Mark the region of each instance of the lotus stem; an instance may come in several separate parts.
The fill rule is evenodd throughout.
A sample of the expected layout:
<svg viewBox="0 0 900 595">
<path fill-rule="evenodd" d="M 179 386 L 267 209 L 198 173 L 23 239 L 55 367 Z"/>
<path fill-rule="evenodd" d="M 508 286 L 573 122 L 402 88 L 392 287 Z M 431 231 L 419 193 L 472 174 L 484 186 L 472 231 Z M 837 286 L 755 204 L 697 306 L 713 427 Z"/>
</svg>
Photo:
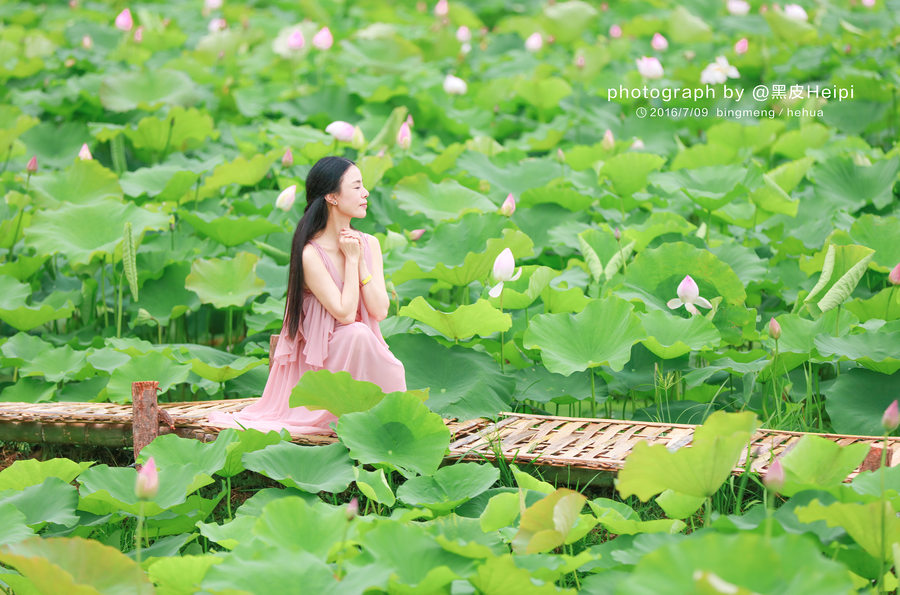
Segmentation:
<svg viewBox="0 0 900 595">
<path fill-rule="evenodd" d="M 709 209 L 707 209 L 708 215 L 708 219 L 706 233 L 706 242 L 708 246 L 709 244 L 710 239 L 709 238 L 711 225 L 712 215 L 712 211 Z"/>
<path fill-rule="evenodd" d="M 888 447 L 888 437 L 891 431 L 885 428 L 884 439 L 884 443 L 881 455 L 881 463 L 879 469 L 881 478 L 880 511 L 880 548 L 881 552 L 879 564 L 878 593 L 884 593 L 884 577 L 886 570 L 885 566 L 886 544 L 886 517 L 885 508 L 887 504 L 885 497 L 886 454 Z"/>
<path fill-rule="evenodd" d="M 223 480 L 224 488 L 226 492 L 226 505 L 228 517 L 229 521 L 233 520 L 232 512 L 231 507 L 231 479 L 232 478 L 228 477 Z"/>
<path fill-rule="evenodd" d="M 116 316 L 117 334 L 117 338 L 121 338 L 122 307 L 122 283 L 124 276 L 124 269 L 123 273 L 119 276 L 118 285 L 118 292 L 117 309 Z M 124 268 L 124 262 L 122 267 Z"/>
<path fill-rule="evenodd" d="M 0 173 L 4 173 L 7 169 L 9 160 L 10 160 L 12 148 L 13 148 L 13 144 L 12 141 L 9 145 L 6 158 L 4 162 L 3 170 Z"/>
<path fill-rule="evenodd" d="M 588 368 L 590 374 L 591 382 L 591 413 L 592 417 L 596 418 L 596 409 L 595 386 L 594 374 L 592 368 Z"/>
<path fill-rule="evenodd" d="M 504 355 L 504 331 L 501 330 L 500 353 L 501 372 L 505 374 Z M 500 307 L 501 315 L 503 312 L 503 294 L 501 290 L 500 301 Z"/>
<path fill-rule="evenodd" d="M 164 160 L 168 150 L 173 133 L 175 122 L 174 116 L 173 116 L 170 124 L 166 142 L 162 151 L 157 161 L 158 164 Z"/>
<path fill-rule="evenodd" d="M 141 564 L 141 559 L 142 537 L 144 517 L 144 511 L 145 501 L 140 499 L 139 506 L 139 511 L 135 535 L 136 551 L 136 560 L 139 567 Z"/>
<path fill-rule="evenodd" d="M 108 324 L 108 318 L 106 309 L 105 282 L 105 273 L 106 255 L 105 253 L 101 262 L 101 305 L 103 309 L 104 323 L 104 329 Z"/>
</svg>

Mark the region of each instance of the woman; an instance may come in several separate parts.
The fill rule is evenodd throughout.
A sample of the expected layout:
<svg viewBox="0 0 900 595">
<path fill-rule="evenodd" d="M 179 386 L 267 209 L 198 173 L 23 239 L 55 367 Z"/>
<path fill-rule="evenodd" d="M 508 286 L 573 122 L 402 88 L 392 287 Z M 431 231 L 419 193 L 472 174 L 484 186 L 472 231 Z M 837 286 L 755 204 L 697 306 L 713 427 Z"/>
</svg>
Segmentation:
<svg viewBox="0 0 900 595">
<path fill-rule="evenodd" d="M 347 371 L 354 379 L 376 383 L 385 392 L 407 391 L 404 366 L 390 351 L 382 336 L 378 322 L 387 316 L 389 303 L 384 281 L 382 253 L 376 237 L 351 228 L 350 219 L 365 217 L 369 192 L 363 187 L 360 171 L 352 161 L 341 157 L 329 156 L 318 160 L 306 178 L 307 205 L 293 237 L 284 323 L 272 358 L 274 362 L 262 396 L 259 401 L 234 414 L 214 412 L 209 415 L 209 423 L 238 428 L 242 426 L 265 431 L 286 428 L 293 434 L 332 434 L 329 424 L 338 418 L 327 411 L 311 411 L 303 407 L 289 408 L 290 392 L 305 372 L 313 370 Z"/>
</svg>

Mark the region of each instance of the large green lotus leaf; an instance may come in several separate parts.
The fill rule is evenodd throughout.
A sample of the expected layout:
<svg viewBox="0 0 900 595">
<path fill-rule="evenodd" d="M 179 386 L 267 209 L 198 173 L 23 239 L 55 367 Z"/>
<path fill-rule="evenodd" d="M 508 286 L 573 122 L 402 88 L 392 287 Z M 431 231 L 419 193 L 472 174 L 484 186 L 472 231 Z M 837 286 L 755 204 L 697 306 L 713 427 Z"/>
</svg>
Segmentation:
<svg viewBox="0 0 900 595">
<path fill-rule="evenodd" d="M 846 503 L 836 502 L 824 507 L 817 498 L 807 506 L 795 508 L 794 512 L 803 524 L 823 520 L 831 527 L 842 527 L 858 545 L 874 558 L 879 559 L 884 555 L 886 560 L 890 560 L 892 553 L 891 544 L 900 542 L 900 520 L 889 502 L 881 501 L 866 503 Z"/>
<path fill-rule="evenodd" d="M 452 313 L 446 313 L 436 310 L 421 296 L 416 296 L 409 305 L 403 306 L 399 311 L 399 316 L 407 316 L 430 326 L 452 340 L 467 339 L 477 334 L 486 337 L 498 332 L 509 330 L 512 324 L 510 314 L 502 313 L 491 305 L 487 300 L 479 299 L 474 304 L 459 306 Z"/>
<path fill-rule="evenodd" d="M 626 152 L 617 155 L 605 161 L 599 173 L 601 177 L 607 177 L 610 181 L 615 192 L 620 196 L 629 196 L 646 187 L 648 174 L 660 168 L 667 161 L 664 157 L 648 153 Z"/>
<path fill-rule="evenodd" d="M 711 211 L 718 209 L 743 194 L 751 192 L 763 185 L 762 173 L 757 167 L 745 168 L 738 165 L 713 165 L 713 166 L 683 169 L 676 171 L 649 173 L 648 182 L 670 193 L 682 192 L 689 198 L 704 209 Z"/>
<path fill-rule="evenodd" d="M 803 158 L 808 148 L 819 148 L 827 143 L 833 132 L 823 125 L 817 122 L 803 126 L 799 129 L 790 130 L 781 135 L 772 147 L 772 154 L 779 154 L 795 160 Z"/>
<path fill-rule="evenodd" d="M 450 439 L 450 432 L 439 415 L 430 411 L 418 398 L 408 393 L 390 393 L 377 405 L 368 411 L 343 415 L 338 421 L 337 434 L 341 441 L 349 447 L 351 457 L 365 464 L 387 464 L 396 469 L 408 479 L 419 473 L 423 475 L 431 475 L 438 469 Z"/>
<path fill-rule="evenodd" d="M 869 166 L 856 165 L 851 158 L 836 157 L 817 164 L 809 174 L 816 184 L 816 192 L 836 205 L 845 206 L 856 210 L 870 201 L 877 209 L 883 209 L 893 201 L 893 188 L 897 180 L 897 175 L 900 170 L 900 157 L 880 160 Z"/>
<path fill-rule="evenodd" d="M 137 109 L 152 112 L 165 105 L 186 107 L 195 103 L 199 97 L 197 86 L 185 72 L 171 69 L 148 69 L 143 71 L 122 72 L 103 78 L 99 88 L 99 98 L 104 108 L 114 112 L 125 112 Z"/>
<path fill-rule="evenodd" d="M 44 376 L 46 381 L 55 383 L 65 380 L 70 380 L 87 365 L 85 352 L 73 350 L 71 346 L 65 344 L 63 347 L 46 350 L 41 353 L 32 360 L 25 362 L 20 370 L 21 376 Z"/>
<path fill-rule="evenodd" d="M 815 339 L 816 350 L 823 356 L 829 358 L 838 356 L 838 361 L 853 360 L 867 368 L 888 375 L 900 370 L 900 332 L 887 333 L 883 332 L 868 332 L 859 334 L 849 334 L 838 338 L 825 334 L 818 335 Z"/>
<path fill-rule="evenodd" d="M 510 192 L 518 199 L 529 189 L 545 186 L 560 175 L 560 165 L 551 158 L 515 160 L 506 160 L 499 156 L 491 157 L 475 150 L 467 150 L 457 160 L 457 165 L 462 171 L 475 178 L 486 180 L 490 183 L 491 195 L 502 201 Z"/>
<path fill-rule="evenodd" d="M 849 230 L 850 235 L 855 243 L 874 249 L 875 253 L 873 259 L 869 264 L 869 268 L 888 274 L 900 261 L 900 217 L 882 217 L 871 214 L 864 214 L 857 218 Z"/>
<path fill-rule="evenodd" d="M 729 476 L 757 425 L 756 415 L 752 412 L 732 413 L 718 411 L 706 419 L 705 423 L 695 430 L 691 447 L 670 452 L 665 445 L 658 444 L 651 447 L 644 441 L 637 443 L 619 474 L 617 488 L 623 498 L 636 494 L 643 502 L 668 489 L 691 496 L 707 498 L 714 494 Z"/>
<path fill-rule="evenodd" d="M 26 525 L 26 517 L 11 503 L 4 503 L 0 505 L 0 546 L 4 545 L 17 543 L 34 535 L 34 531 Z"/>
<path fill-rule="evenodd" d="M 69 318 L 74 311 L 75 307 L 71 300 L 61 307 L 46 303 L 26 305 L 26 299 L 33 294 L 30 285 L 18 282 L 15 278 L 5 275 L 0 275 L 0 319 L 19 331 L 27 331 L 42 325 L 49 321 Z"/>
<path fill-rule="evenodd" d="M 282 228 L 266 219 L 255 216 L 250 217 L 243 215 L 237 217 L 228 215 L 218 216 L 212 213 L 193 212 L 182 210 L 177 213 L 201 234 L 212 239 L 221 244 L 229 247 L 239 245 L 266 234 L 281 232 Z"/>
<path fill-rule="evenodd" d="M 482 564 L 477 567 L 477 572 L 469 578 L 469 582 L 486 595 L 573 595 L 575 591 L 568 589 L 560 592 L 553 581 L 544 582 L 540 587 L 534 584 L 532 572 L 516 565 L 514 556 L 508 554 L 503 556 L 489 558 Z"/>
<path fill-rule="evenodd" d="M 338 417 L 344 414 L 369 410 L 382 400 L 385 394 L 377 384 L 353 379 L 349 372 L 344 371 L 332 372 L 326 369 L 305 372 L 291 391 L 289 402 L 290 407 L 302 406 L 312 410 L 326 410 Z"/>
<path fill-rule="evenodd" d="M 350 482 L 354 481 L 353 466 L 346 447 L 339 443 L 316 447 L 302 446 L 282 441 L 265 448 L 244 454 L 241 459 L 245 467 L 278 481 L 288 487 L 294 487 L 312 493 L 323 491 L 339 493 L 347 489 Z"/>
<path fill-rule="evenodd" d="M 384 469 L 380 468 L 373 472 L 366 471 L 362 466 L 355 466 L 353 469 L 357 488 L 368 498 L 391 507 L 395 504 L 396 498 L 387 481 L 385 474 Z"/>
<path fill-rule="evenodd" d="M 765 213 L 779 213 L 793 217 L 797 215 L 800 202 L 791 199 L 790 194 L 804 177 L 809 169 L 815 161 L 812 157 L 805 157 L 794 161 L 786 162 L 763 175 L 764 185 L 750 194 L 750 200 Z M 759 222 L 764 221 L 767 217 L 759 217 Z"/>
<path fill-rule="evenodd" d="M 565 544 L 569 535 L 574 529 L 587 499 L 584 495 L 566 488 L 560 488 L 526 509 L 521 519 L 518 530 L 511 543 L 514 552 L 518 554 L 532 554 L 545 552 Z"/>
<path fill-rule="evenodd" d="M 439 468 L 431 477 L 419 476 L 406 481 L 397 491 L 397 498 L 412 506 L 422 506 L 441 513 L 447 513 L 493 486 L 499 478 L 499 470 L 492 466 L 475 463 L 460 463 Z"/>
<path fill-rule="evenodd" d="M 698 228 L 679 214 L 667 212 L 652 212 L 648 218 L 641 223 L 636 225 L 631 224 L 621 231 L 623 245 L 635 240 L 634 252 L 640 252 L 655 239 L 663 234 L 676 233 L 687 235 Z"/>
<path fill-rule="evenodd" d="M 28 154 L 36 156 L 41 167 L 45 168 L 62 169 L 70 165 L 78 155 L 80 149 L 84 143 L 94 144 L 87 126 L 81 120 L 66 121 L 59 125 L 52 121 L 46 121 L 22 134 L 20 140 L 27 146 Z M 3 145 L 4 158 L 7 145 Z M 33 178 L 33 183 L 41 178 Z"/>
<path fill-rule="evenodd" d="M 262 294 L 266 283 L 256 275 L 255 270 L 258 257 L 248 252 L 241 252 L 231 259 L 196 259 L 191 266 L 191 273 L 186 277 L 185 287 L 198 295 L 202 303 L 208 303 L 217 308 L 243 307 L 248 300 Z"/>
<path fill-rule="evenodd" d="M 245 470 L 242 461 L 242 456 L 246 453 L 257 451 L 280 442 L 284 439 L 278 432 L 272 431 L 264 433 L 252 428 L 244 430 L 236 430 L 229 428 L 218 434 L 217 439 L 226 443 L 226 460 L 223 468 L 217 471 L 218 475 L 224 477 L 233 477 Z"/>
<path fill-rule="evenodd" d="M 234 161 L 218 165 L 211 175 L 207 177 L 204 184 L 200 189 L 199 196 L 200 200 L 214 195 L 216 190 L 230 184 L 238 184 L 242 186 L 253 186 L 260 182 L 266 175 L 275 161 L 283 156 L 284 151 L 280 148 L 276 148 L 266 153 L 257 154 L 249 160 L 242 156 L 238 156 Z"/>
<path fill-rule="evenodd" d="M 740 122 L 730 121 L 719 122 L 709 128 L 705 133 L 709 143 L 727 146 L 752 148 L 754 153 L 758 153 L 772 144 L 785 127 L 785 122 L 778 120 L 764 119 L 757 123 L 749 124 L 744 124 Z"/>
<path fill-rule="evenodd" d="M 248 543 L 254 539 L 252 529 L 256 524 L 258 519 L 252 516 L 242 516 L 221 525 L 217 523 L 197 523 L 197 527 L 203 536 L 229 550 L 233 550 L 238 545 L 242 543 Z M 196 582 L 203 578 L 200 576 Z"/>
<path fill-rule="evenodd" d="M 615 595 L 669 595 L 729 593 L 736 595 L 749 595 L 756 593 L 803 595 L 844 595 L 855 590 L 845 565 L 823 557 L 816 541 L 805 535 L 789 534 L 769 538 L 762 534 L 744 531 L 730 535 L 713 532 L 700 535 L 696 539 L 680 540 L 649 552 L 639 559 L 632 572 L 619 582 L 615 591 Z"/>
<path fill-rule="evenodd" d="M 149 116 L 140 120 L 134 129 L 126 129 L 124 133 L 129 139 L 134 147 L 140 149 L 145 149 L 161 154 L 164 150 L 168 152 L 177 151 L 181 152 L 199 147 L 206 138 L 210 137 L 214 140 L 219 137 L 219 131 L 215 130 L 213 118 L 209 114 L 201 112 L 195 108 L 185 109 L 181 107 L 173 107 L 164 118 Z"/>
<path fill-rule="evenodd" d="M 486 533 L 482 530 L 478 519 L 463 517 L 451 512 L 449 515 L 441 516 L 432 521 L 427 521 L 420 524 L 434 536 L 435 541 L 445 550 L 468 558 L 483 559 L 508 553 L 508 547 L 496 531 Z"/>
<path fill-rule="evenodd" d="M 708 144 L 696 144 L 687 148 L 681 147 L 669 165 L 669 171 L 673 172 L 683 169 L 695 169 L 712 166 L 726 166 L 733 165 L 740 161 L 737 150 L 729 145 Z"/>
<path fill-rule="evenodd" d="M 134 515 L 140 512 L 140 502 L 135 494 L 137 471 L 130 467 L 109 467 L 105 465 L 99 465 L 86 470 L 78 477 L 81 499 L 78 509 L 101 515 L 124 511 Z M 202 473 L 196 464 L 190 463 L 186 465 L 170 465 L 158 468 L 159 490 L 155 498 L 144 502 L 144 514 L 149 517 L 157 515 L 174 506 L 186 502 L 187 496 L 200 488 L 213 482 L 211 477 Z"/>
<path fill-rule="evenodd" d="M 15 384 L 4 387 L 0 394 L 0 402 L 16 402 L 35 403 L 44 402 L 52 400 L 56 392 L 57 386 L 55 383 L 49 383 L 37 378 L 29 378 L 19 378 Z"/>
<path fill-rule="evenodd" d="M 712 31 L 709 25 L 699 17 L 693 14 L 685 6 L 679 5 L 671 12 L 667 21 L 668 33 L 671 39 L 677 43 L 693 43 L 712 40 Z"/>
<path fill-rule="evenodd" d="M 393 270 L 391 280 L 396 286 L 410 280 L 424 278 L 441 280 L 456 286 L 466 286 L 476 280 L 485 280 L 491 273 L 495 260 L 505 248 L 509 248 L 515 259 L 533 255 L 534 244 L 528 236 L 520 231 L 511 228 L 512 224 L 507 217 L 494 213 L 468 213 L 457 222 L 446 222 L 436 226 L 430 240 L 422 247 L 406 246 L 392 250 L 385 262 L 385 270 Z"/>
<path fill-rule="evenodd" d="M 189 262 L 176 262 L 165 267 L 162 277 L 155 280 L 149 279 L 140 287 L 140 302 L 133 304 L 132 309 L 136 315 L 137 308 L 145 309 L 162 327 L 167 327 L 171 320 L 178 318 L 190 311 L 197 312 L 201 306 L 198 294 L 185 288 L 185 280 L 192 270 Z"/>
<path fill-rule="evenodd" d="M 70 264 L 89 264 L 95 255 L 112 257 L 116 253 L 121 251 L 124 223 L 130 222 L 138 244 L 147 230 L 161 230 L 169 228 L 169 216 L 161 212 L 153 212 L 130 203 L 123 203 L 113 200 L 105 200 L 84 205 L 63 204 L 57 211 L 39 211 L 35 215 L 31 226 L 25 230 L 26 244 L 33 246 L 41 254 L 55 254 L 61 252 L 67 256 Z"/>
<path fill-rule="evenodd" d="M 194 439 L 183 438 L 175 434 L 166 434 L 155 438 L 152 442 L 142 448 L 135 462 L 143 464 L 152 456 L 158 467 L 165 467 L 169 465 L 194 463 L 199 467 L 201 472 L 211 476 L 222 469 L 225 464 L 227 453 L 228 440 L 219 435 L 215 441 L 207 444 Z"/>
<path fill-rule="evenodd" d="M 253 530 L 255 536 L 268 545 L 290 551 L 303 551 L 311 553 L 323 561 L 327 560 L 329 553 L 341 540 L 347 528 L 346 512 L 340 508 L 330 506 L 320 501 L 312 505 L 297 496 L 272 501 L 265 506 Z M 355 539 L 352 525 L 351 531 L 347 531 L 346 538 Z"/>
<path fill-rule="evenodd" d="M 624 512 L 618 507 L 613 507 L 605 504 L 623 504 L 610 500 L 600 499 L 588 501 L 588 504 L 601 525 L 611 533 L 618 535 L 633 535 L 641 533 L 680 533 L 686 526 L 685 522 L 678 520 L 662 519 L 651 521 L 644 521 L 628 506 Z M 633 515 L 628 515 L 629 510 Z"/>
<path fill-rule="evenodd" d="M 516 202 L 516 208 L 529 208 L 535 205 L 550 203 L 557 204 L 571 212 L 582 212 L 589 208 L 594 201 L 594 197 L 580 192 L 574 188 L 571 182 L 561 179 L 556 179 L 545 186 L 527 190 Z"/>
<path fill-rule="evenodd" d="M 900 289 L 893 287 L 887 287 L 876 294 L 868 300 L 857 298 L 844 304 L 844 308 L 856 316 L 860 322 L 865 322 L 872 319 L 876 319 L 888 321 L 894 321 L 900 318 Z"/>
<path fill-rule="evenodd" d="M 265 488 L 258 491 L 244 502 L 238 509 L 235 514 L 236 517 L 247 516 L 259 517 L 262 513 L 263 508 L 270 502 L 277 499 L 289 497 L 298 497 L 303 499 L 309 504 L 313 504 L 319 500 L 318 496 L 295 488 Z"/>
<path fill-rule="evenodd" d="M 2 362 L 4 366 L 20 366 L 26 361 L 32 359 L 45 350 L 53 348 L 53 344 L 47 342 L 36 336 L 23 332 L 19 332 L 6 340 L 0 347 L 0 351 L 5 359 Z M 0 285 L 5 291 L 10 291 L 9 286 Z M 28 291 L 28 287 L 21 288 L 23 292 Z M 0 277 L 0 284 L 4 281 L 3 277 Z M 11 286 L 14 288 L 18 286 Z"/>
<path fill-rule="evenodd" d="M 445 347 L 426 335 L 404 333 L 390 336 L 386 339 L 393 353 L 405 364 L 407 387 L 429 387 L 429 397 L 426 403 L 428 408 L 446 418 L 454 417 L 464 420 L 480 417 L 494 418 L 499 411 L 510 410 L 511 395 L 517 385 L 515 379 L 501 373 L 495 360 L 488 354 L 459 346 Z"/>
<path fill-rule="evenodd" d="M 527 349 L 541 349 L 543 362 L 549 371 L 569 376 L 574 372 L 607 364 L 615 371 L 622 370 L 631 357 L 631 346 L 647 337 L 640 320 L 632 311 L 632 304 L 615 296 L 604 299 L 591 300 L 580 313 L 573 315 L 568 313 L 539 315 L 532 318 L 523 338 L 523 346 Z"/>
<path fill-rule="evenodd" d="M 73 526 L 79 522 L 79 517 L 74 513 L 79 502 L 78 492 L 75 487 L 56 477 L 51 477 L 39 484 L 29 486 L 21 490 L 9 490 L 0 494 L 0 505 L 7 503 L 14 505 L 26 518 L 26 524 L 36 529 L 40 529 L 44 523 L 48 522 L 66 526 Z"/>
<path fill-rule="evenodd" d="M 173 594 L 190 593 L 203 579 L 211 567 L 222 562 L 224 558 L 211 554 L 206 555 L 189 555 L 159 558 L 153 562 L 147 572 L 150 579 L 157 587 L 157 593 L 169 592 Z"/>
<path fill-rule="evenodd" d="M 0 147 L 9 147 L 19 136 L 40 123 L 40 119 L 34 117 L 23 113 L 19 108 L 8 104 L 0 105 Z"/>
<path fill-rule="evenodd" d="M 900 371 L 889 375 L 862 368 L 854 368 L 843 374 L 828 388 L 824 391 L 826 396 L 825 407 L 832 422 L 835 432 L 843 434 L 875 436 L 882 436 L 884 432 L 881 422 L 884 412 L 893 400 L 897 399 L 896 388 L 900 379 Z"/>
<path fill-rule="evenodd" d="M 803 490 L 823 490 L 828 491 L 842 485 L 844 479 L 862 463 L 869 451 L 869 444 L 859 443 L 848 445 L 844 447 L 824 437 L 809 434 L 804 436 L 789 453 L 780 458 L 785 474 L 785 485 L 778 493 L 790 497 Z"/>
<path fill-rule="evenodd" d="M 69 484 L 82 472 L 94 463 L 89 461 L 78 463 L 65 458 L 55 458 L 43 461 L 32 459 L 19 460 L 0 472 L 0 492 L 8 490 L 22 490 L 29 486 L 41 484 L 44 480 L 50 477 L 56 477 Z"/>
<path fill-rule="evenodd" d="M 186 381 L 191 370 L 189 366 L 179 364 L 159 353 L 151 352 L 144 355 L 133 356 L 129 362 L 119 367 L 112 373 L 106 388 L 109 401 L 117 403 L 130 403 L 132 398 L 132 383 L 143 381 L 159 381 L 159 391 L 164 392 L 173 386 Z"/>
<path fill-rule="evenodd" d="M 591 219 L 587 211 L 573 212 L 557 204 L 551 203 L 542 203 L 529 208 L 517 209 L 510 218 L 516 226 L 530 238 L 534 244 L 534 256 L 539 257 L 543 251 L 548 251 L 552 248 L 555 253 L 560 243 L 567 247 L 571 245 L 572 251 L 578 248 L 576 233 L 585 230 L 580 228 L 574 233 L 567 232 L 551 236 L 551 230 L 561 229 L 568 224 L 569 231 L 580 224 L 590 226 Z"/>
<path fill-rule="evenodd" d="M 132 197 L 138 197 L 145 194 L 151 198 L 155 198 L 159 201 L 176 201 L 182 198 L 189 189 L 194 185 L 201 175 L 185 170 L 179 166 L 164 164 L 139 169 L 133 172 L 124 172 L 120 180 L 121 187 L 125 194 Z"/>
<path fill-rule="evenodd" d="M 563 78 L 549 76 L 541 78 L 527 78 L 520 76 L 516 80 L 513 86 L 516 96 L 525 102 L 540 109 L 550 109 L 558 105 L 561 100 L 572 94 L 572 86 Z M 547 150 L 554 147 L 564 135 L 564 130 L 557 135 L 553 135 L 557 138 L 548 137 L 546 143 L 516 144 L 512 145 L 518 148 L 532 150 Z M 565 122 L 564 118 L 560 117 L 560 123 Z"/>
<path fill-rule="evenodd" d="M 847 334 L 858 324 L 858 320 L 850 311 L 834 309 L 829 311 L 814 321 L 803 318 L 795 314 L 782 314 L 775 319 L 782 328 L 782 334 L 778 342 L 779 356 L 777 363 L 779 375 L 790 371 L 810 359 L 821 361 L 820 354 L 816 353 L 816 337 L 824 333 L 832 334 L 837 332 L 839 337 Z M 760 372 L 758 381 L 767 382 L 773 370 L 774 359 L 770 361 L 765 369 Z M 775 341 L 770 338 L 764 343 L 770 350 L 774 350 Z"/>
<path fill-rule="evenodd" d="M 799 45 L 813 44 L 818 37 L 818 33 L 814 26 L 804 20 L 796 19 L 786 15 L 783 11 L 774 10 L 765 12 L 763 15 L 776 37 L 780 38 L 785 41 L 794 42 Z"/>
<path fill-rule="evenodd" d="M 40 255 L 31 257 L 19 254 L 15 262 L 8 262 L 0 266 L 0 275 L 7 275 L 15 278 L 20 281 L 24 281 L 32 277 L 44 264 L 50 258 L 49 255 Z M 30 223 L 30 217 L 23 218 L 26 226 Z M 16 242 L 23 236 L 19 235 Z M 8 248 L 10 246 L 0 246 Z"/>
<path fill-rule="evenodd" d="M 848 298 L 862 277 L 874 255 L 874 250 L 865 246 L 851 245 L 838 246 L 830 244 L 824 259 L 822 271 L 816 286 L 809 292 L 804 301 L 810 312 L 817 317 L 839 305 Z"/>
<path fill-rule="evenodd" d="M 514 281 L 505 281 L 500 297 L 494 298 L 489 295 L 486 287 L 481 299 L 487 300 L 493 306 L 499 309 L 502 296 L 504 310 L 512 310 L 528 308 L 535 302 L 554 277 L 558 276 L 561 272 L 546 266 L 530 265 L 521 266 L 522 272 L 520 278 Z"/>
<path fill-rule="evenodd" d="M 266 364 L 265 360 L 247 356 L 239 356 L 206 345 L 190 344 L 171 344 L 172 351 L 165 355 L 172 360 L 184 364 L 189 364 L 191 371 L 203 378 L 211 381 L 221 383 L 234 378 L 257 367 Z"/>
<path fill-rule="evenodd" d="M 57 594 L 67 593 L 88 595 L 94 593 L 112 594 L 126 591 L 124 585 L 128 585 L 127 592 L 137 595 L 152 595 L 155 591 L 146 574 L 138 564 L 131 560 L 117 549 L 103 544 L 99 541 L 78 537 L 44 538 L 36 536 L 17 543 L 4 545 L 0 550 L 0 561 L 16 570 L 33 584 L 36 593 Z"/>
<path fill-rule="evenodd" d="M 439 184 L 432 183 L 424 172 L 401 179 L 394 187 L 392 197 L 396 199 L 402 209 L 411 215 L 422 212 L 437 224 L 446 220 L 455 220 L 464 214 L 473 211 L 477 213 L 497 211 L 498 207 L 486 197 L 459 184 L 455 179 L 445 179 Z"/>
<path fill-rule="evenodd" d="M 588 3 L 580 0 L 571 0 L 568 2 L 550 5 L 546 5 L 539 16 L 539 20 L 543 28 L 549 35 L 553 35 L 558 42 L 565 43 L 569 42 L 580 37 L 585 30 L 592 25 L 592 21 L 599 15 L 598 11 Z"/>
<path fill-rule="evenodd" d="M 661 507 L 668 517 L 675 519 L 685 519 L 691 516 L 701 508 L 705 502 L 705 498 L 682 494 L 669 489 L 656 497 L 655 501 Z"/>
<path fill-rule="evenodd" d="M 648 337 L 642 343 L 654 354 L 664 359 L 674 359 L 696 350 L 716 348 L 721 339 L 720 334 L 712 322 L 702 316 L 693 316 L 688 319 L 670 315 L 661 310 L 656 310 L 639 316 Z"/>
<path fill-rule="evenodd" d="M 737 241 L 729 240 L 709 249 L 717 258 L 729 266 L 746 287 L 752 283 L 761 284 L 767 282 L 770 274 L 768 260 L 761 259 L 753 249 L 746 247 Z"/>
</svg>

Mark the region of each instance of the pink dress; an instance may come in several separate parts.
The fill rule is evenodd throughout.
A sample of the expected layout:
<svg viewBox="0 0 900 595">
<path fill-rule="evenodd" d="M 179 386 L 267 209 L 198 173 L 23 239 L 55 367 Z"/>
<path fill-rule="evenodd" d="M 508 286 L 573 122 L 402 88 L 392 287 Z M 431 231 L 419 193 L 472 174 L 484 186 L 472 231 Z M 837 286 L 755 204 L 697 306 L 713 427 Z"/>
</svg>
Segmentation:
<svg viewBox="0 0 900 595">
<path fill-rule="evenodd" d="M 325 410 L 311 411 L 304 407 L 289 407 L 290 393 L 305 371 L 327 369 L 332 372 L 347 371 L 356 380 L 371 382 L 380 386 L 385 393 L 407 390 L 404 366 L 391 352 L 381 333 L 378 321 L 371 317 L 365 308 L 361 288 L 356 320 L 348 325 L 338 322 L 308 288 L 304 290 L 302 330 L 292 342 L 286 335 L 286 329 L 282 329 L 273 357 L 274 362 L 262 396 L 258 401 L 235 413 L 212 412 L 208 417 L 210 424 L 240 429 L 235 420 L 245 427 L 265 431 L 287 429 L 293 434 L 333 434 L 328 424 L 337 420 L 336 416 Z M 329 256 L 315 241 L 309 240 L 318 251 L 339 290 L 343 291 L 343 282 Z M 363 242 L 363 255 L 369 271 L 373 271 L 372 256 L 368 242 Z"/>
</svg>

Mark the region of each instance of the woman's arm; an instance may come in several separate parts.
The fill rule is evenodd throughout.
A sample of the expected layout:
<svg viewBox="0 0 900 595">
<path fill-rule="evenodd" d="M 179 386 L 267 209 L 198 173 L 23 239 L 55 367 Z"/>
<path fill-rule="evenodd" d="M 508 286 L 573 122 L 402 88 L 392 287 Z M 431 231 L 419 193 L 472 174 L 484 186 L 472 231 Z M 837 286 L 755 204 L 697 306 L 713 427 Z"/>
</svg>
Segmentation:
<svg viewBox="0 0 900 595">
<path fill-rule="evenodd" d="M 372 255 L 372 264 L 375 271 L 369 271 L 364 258 L 364 252 L 359 261 L 359 283 L 371 273 L 373 278 L 361 288 L 360 297 L 363 301 L 368 312 L 379 322 L 387 317 L 390 303 L 385 284 L 383 270 L 383 259 L 380 244 L 375 237 L 370 238 L 365 234 L 360 232 L 361 241 L 367 241 Z"/>
</svg>

